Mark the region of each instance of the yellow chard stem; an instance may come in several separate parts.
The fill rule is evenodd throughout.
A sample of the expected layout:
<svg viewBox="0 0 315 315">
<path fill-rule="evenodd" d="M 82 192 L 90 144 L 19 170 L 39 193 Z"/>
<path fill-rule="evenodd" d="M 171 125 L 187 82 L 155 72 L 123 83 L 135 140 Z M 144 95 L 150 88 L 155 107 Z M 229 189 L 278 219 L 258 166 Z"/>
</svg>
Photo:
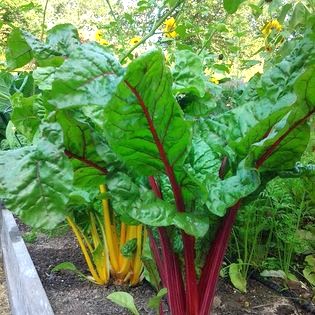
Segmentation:
<svg viewBox="0 0 315 315">
<path fill-rule="evenodd" d="M 95 218 L 92 212 L 90 212 L 91 231 L 92 240 L 93 240 L 94 249 L 96 249 L 100 243 L 100 239 L 97 230 Z"/>
<path fill-rule="evenodd" d="M 125 244 L 126 238 L 126 225 L 125 223 L 121 223 L 120 239 L 119 248 L 124 244 Z M 123 256 L 121 253 L 119 249 L 119 255 L 118 260 L 119 258 L 119 265 L 121 269 Z"/>
<path fill-rule="evenodd" d="M 109 254 L 111 266 L 114 273 L 117 273 L 119 269 L 118 259 L 117 254 L 116 254 L 118 250 L 115 249 L 113 239 L 111 224 L 110 217 L 108 200 L 106 199 L 102 199 L 103 212 L 104 220 L 104 225 L 106 238 Z M 106 193 L 106 190 L 105 185 L 100 185 L 100 192 L 102 193 Z"/>
<path fill-rule="evenodd" d="M 66 217 L 66 219 L 76 237 L 82 252 L 84 256 L 86 262 L 94 280 L 99 284 L 104 284 L 104 283 L 99 277 L 94 267 L 85 245 L 81 236 L 81 234 L 79 230 L 74 222 L 70 217 Z"/>
<path fill-rule="evenodd" d="M 130 284 L 132 285 L 136 285 L 139 281 L 139 278 L 143 267 L 141 259 L 142 249 L 142 225 L 138 225 L 137 228 L 137 245 L 136 254 L 134 259 L 134 263 L 133 274 L 131 278 Z"/>
</svg>

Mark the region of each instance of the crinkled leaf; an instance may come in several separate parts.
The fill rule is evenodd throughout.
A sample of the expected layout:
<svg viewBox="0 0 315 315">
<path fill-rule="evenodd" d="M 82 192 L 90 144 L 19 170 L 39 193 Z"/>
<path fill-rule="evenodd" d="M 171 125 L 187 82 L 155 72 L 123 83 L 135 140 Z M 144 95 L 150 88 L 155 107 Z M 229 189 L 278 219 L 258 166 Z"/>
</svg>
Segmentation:
<svg viewBox="0 0 315 315">
<path fill-rule="evenodd" d="M 3 112 L 10 107 L 11 104 L 10 99 L 10 90 L 12 83 L 14 79 L 12 75 L 13 74 L 11 74 L 7 72 L 1 72 L 0 75 L 0 112 Z"/>
<path fill-rule="evenodd" d="M 66 110 L 58 111 L 56 115 L 56 119 L 62 128 L 64 136 L 64 146 L 67 151 L 68 156 L 71 160 L 74 172 L 74 186 L 81 189 L 88 191 L 98 190 L 99 185 L 104 183 L 104 172 L 106 169 L 106 162 L 103 160 L 107 158 L 105 154 L 101 156 L 97 153 L 96 146 L 102 147 L 103 143 L 99 137 L 97 142 L 93 134 L 95 132 L 90 125 L 82 120 L 78 111 Z M 103 173 L 100 169 L 93 167 L 93 164 L 103 169 Z M 85 162 L 79 159 L 85 160 Z"/>
<path fill-rule="evenodd" d="M 0 191 L 7 207 L 13 212 L 17 214 L 24 222 L 36 228 L 42 228 L 49 229 L 53 228 L 64 219 L 67 211 L 66 207 L 72 187 L 72 179 L 73 177 L 71 164 L 63 153 L 63 146 L 62 133 L 58 124 L 43 124 L 41 127 L 41 133 L 42 137 L 36 144 L 11 151 L 0 152 Z"/>
<path fill-rule="evenodd" d="M 80 44 L 80 40 L 78 32 L 76 28 L 71 24 L 60 24 L 55 26 L 47 32 L 47 36 L 46 43 L 54 50 L 59 52 L 63 55 L 67 56 Z"/>
<path fill-rule="evenodd" d="M 27 64 L 34 58 L 40 63 L 41 61 L 45 64 L 49 63 L 50 58 L 54 58 L 60 54 L 53 50 L 47 45 L 42 42 L 27 32 L 16 28 L 11 33 L 8 38 L 7 44 L 6 55 L 7 65 L 10 70 L 16 69 L 21 67 Z"/>
<path fill-rule="evenodd" d="M 140 185 L 133 182 L 130 177 L 125 174 L 119 173 L 107 178 L 107 182 L 110 200 L 114 209 L 121 215 L 126 215 L 146 225 L 153 226 L 167 226 L 174 225 L 188 233 L 197 237 L 202 237 L 207 232 L 209 224 L 208 219 L 188 212 L 182 213 L 178 212 L 173 204 L 161 199 L 157 199 L 151 191 Z"/>
<path fill-rule="evenodd" d="M 205 94 L 206 85 L 205 84 L 205 77 L 203 74 L 203 67 L 201 58 L 199 56 L 188 50 L 180 50 L 175 53 L 175 65 L 172 71 L 174 81 L 173 86 L 173 90 L 175 94 L 178 93 L 191 94 L 195 95 L 202 98 Z"/>
<path fill-rule="evenodd" d="M 245 91 L 242 100 L 244 104 L 218 117 L 212 127 L 219 134 L 226 139 L 228 144 L 239 156 L 239 160 L 245 157 L 251 149 L 250 148 L 253 144 L 258 143 L 268 136 L 271 129 L 278 132 L 278 137 L 290 128 L 294 129 L 297 122 L 304 117 L 306 118 L 313 112 L 315 107 L 314 76 L 315 47 L 312 32 L 308 31 L 305 36 L 300 42 L 296 43 L 296 48 L 285 58 L 278 64 L 271 68 L 260 77 L 256 77 L 249 85 Z M 290 112 L 290 119 L 289 124 L 284 124 L 280 121 Z M 286 151 L 289 151 L 289 146 L 285 145 Z M 301 152 L 302 142 L 298 150 Z M 283 129 L 279 128 L 282 123 Z M 277 136 L 273 134 L 275 140 Z M 288 156 L 288 160 L 293 156 Z M 284 159 L 281 163 L 285 164 Z M 279 146 L 277 149 L 282 150 Z M 284 153 L 281 157 L 285 157 Z"/>
<path fill-rule="evenodd" d="M 12 121 L 9 121 L 6 127 L 5 135 L 7 144 L 9 149 L 19 148 L 23 146 L 28 144 L 28 142 L 26 138 L 22 135 L 16 132 L 16 128 L 13 123 Z"/>
<path fill-rule="evenodd" d="M 123 256 L 128 258 L 132 258 L 133 257 L 135 252 L 137 248 L 137 239 L 135 238 L 130 240 L 129 240 L 124 244 L 121 246 L 120 251 Z"/>
<path fill-rule="evenodd" d="M 18 131 L 22 134 L 30 141 L 34 138 L 33 137 L 38 129 L 40 124 L 40 120 L 37 114 L 37 108 L 41 106 L 40 104 L 42 101 L 40 96 L 36 95 L 26 98 L 20 93 L 16 93 L 12 98 L 12 102 L 13 110 L 11 118 L 14 124 Z"/>
<path fill-rule="evenodd" d="M 209 178 L 207 181 L 209 196 L 207 203 L 209 210 L 213 213 L 219 216 L 225 215 L 226 209 L 232 206 L 239 200 L 247 196 L 252 193 L 258 188 L 260 184 L 260 180 L 259 173 L 254 169 L 248 169 L 240 167 L 236 174 L 223 180 L 218 179 L 215 175 L 213 179 Z"/>
<path fill-rule="evenodd" d="M 193 95 L 187 96 L 184 100 L 185 104 L 181 106 L 186 115 L 197 117 L 201 117 L 208 116 L 213 110 L 213 109 L 217 107 L 217 104 L 215 99 L 213 95 L 208 92 L 205 93 L 203 97 L 198 97 Z"/>
<path fill-rule="evenodd" d="M 70 55 L 68 59 L 57 69 L 55 73 L 51 91 L 48 97 L 50 103 L 60 109 L 65 108 L 92 105 L 104 106 L 109 101 L 116 90 L 116 86 L 121 82 L 124 72 L 124 70 L 116 59 L 103 47 L 95 43 L 88 43 L 77 47 Z"/>
<path fill-rule="evenodd" d="M 164 62 L 162 51 L 151 51 L 137 59 L 129 65 L 123 82 L 121 82 L 112 100 L 105 108 L 104 127 L 105 134 L 112 149 L 125 163 L 129 167 L 141 175 L 151 175 L 163 172 L 165 168 L 162 159 L 172 167 L 180 166 L 185 158 L 190 144 L 190 125 L 183 119 L 181 109 L 173 97 L 171 87 L 172 82 L 170 73 Z"/>
<path fill-rule="evenodd" d="M 53 81 L 54 81 L 56 69 L 55 67 L 37 67 L 33 72 L 33 77 L 39 89 L 44 90 L 51 90 Z"/>
</svg>

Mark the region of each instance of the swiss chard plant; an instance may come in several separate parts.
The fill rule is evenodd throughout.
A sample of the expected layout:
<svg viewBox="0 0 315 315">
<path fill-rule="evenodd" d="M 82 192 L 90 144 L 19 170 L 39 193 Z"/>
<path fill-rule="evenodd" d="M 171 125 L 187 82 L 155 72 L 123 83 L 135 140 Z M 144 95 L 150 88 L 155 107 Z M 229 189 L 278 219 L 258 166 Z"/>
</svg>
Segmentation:
<svg viewBox="0 0 315 315">
<path fill-rule="evenodd" d="M 175 66 L 171 69 L 166 66 L 162 50 L 149 51 L 123 67 L 108 49 L 96 43 L 80 43 L 75 29 L 69 25 L 60 25 L 48 32 L 46 42 L 42 42 L 25 32 L 17 29 L 11 35 L 8 41 L 7 58 L 8 68 L 15 69 L 31 62 L 35 65 L 33 75 L 37 87 L 33 96 L 26 98 L 18 94 L 14 96 L 12 120 L 16 127 L 29 141 L 29 145 L 18 149 L 0 152 L 0 194 L 8 207 L 28 223 L 39 226 L 53 227 L 64 219 L 71 207 L 93 204 L 97 199 L 107 199 L 121 221 L 127 224 L 144 224 L 147 228 L 150 245 L 162 286 L 166 288 L 169 307 L 173 315 L 209 315 L 221 265 L 237 212 L 242 205 L 252 200 L 266 183 L 280 172 L 292 168 L 307 146 L 309 137 L 309 119 L 315 111 L 315 68 L 314 19 L 302 38 L 291 43 L 294 47 L 286 57 L 263 74 L 255 76 L 245 87 L 237 108 L 212 116 L 211 109 L 215 107 L 215 100 L 211 94 L 211 86 L 203 76 L 201 59 L 191 52 L 181 51 L 176 57 Z M 105 182 L 109 191 L 97 196 L 94 192 Z"/>
</svg>

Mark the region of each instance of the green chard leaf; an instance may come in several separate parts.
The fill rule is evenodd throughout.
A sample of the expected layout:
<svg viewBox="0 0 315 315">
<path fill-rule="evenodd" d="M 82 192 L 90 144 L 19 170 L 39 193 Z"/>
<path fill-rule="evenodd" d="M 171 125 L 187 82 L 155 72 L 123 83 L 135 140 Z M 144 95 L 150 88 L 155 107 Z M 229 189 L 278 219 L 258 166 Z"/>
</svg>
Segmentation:
<svg viewBox="0 0 315 315">
<path fill-rule="evenodd" d="M 107 182 L 111 203 L 116 212 L 123 216 L 130 217 L 135 220 L 149 226 L 167 226 L 174 225 L 191 235 L 198 237 L 204 236 L 208 229 L 209 221 L 207 217 L 199 216 L 189 212 L 178 212 L 173 204 L 161 199 L 157 199 L 151 191 L 139 183 L 135 183 L 127 174 L 117 173 L 117 174 L 107 176 Z"/>
<path fill-rule="evenodd" d="M 77 47 L 70 55 L 68 59 L 58 68 L 54 74 L 54 78 L 51 91 L 48 94 L 48 102 L 60 109 L 83 106 L 82 110 L 88 106 L 97 105 L 97 111 L 100 106 L 105 106 L 107 102 L 111 99 L 116 90 L 116 86 L 121 82 L 124 74 L 124 70 L 116 59 L 103 47 L 96 43 L 87 43 Z M 75 73 L 72 72 L 75 68 Z"/>
<path fill-rule="evenodd" d="M 38 129 L 40 124 L 40 120 L 37 114 L 37 110 L 41 107 L 41 103 L 42 101 L 40 96 L 36 95 L 26 98 L 20 93 L 16 93 L 12 98 L 13 110 L 11 119 L 18 131 L 23 135 L 31 142 L 33 138 Z"/>
<path fill-rule="evenodd" d="M 172 81 L 170 72 L 164 63 L 164 58 L 161 51 L 152 51 L 137 59 L 129 65 L 124 80 L 119 85 L 117 91 L 110 102 L 105 106 L 104 127 L 105 135 L 112 149 L 125 164 L 140 175 L 147 176 L 165 172 L 165 161 L 171 167 L 175 168 L 182 165 L 189 148 L 191 137 L 190 124 L 184 120 L 182 112 L 172 93 L 171 87 Z"/>
<path fill-rule="evenodd" d="M 242 100 L 244 104 L 209 121 L 208 125 L 223 138 L 225 138 L 228 146 L 232 148 L 238 156 L 239 161 L 243 159 L 249 154 L 255 154 L 258 159 L 258 147 L 263 155 L 268 149 L 280 153 L 282 147 L 287 152 L 292 149 L 299 157 L 305 148 L 306 140 L 300 143 L 298 148 L 294 149 L 295 142 L 284 140 L 288 135 L 292 140 L 297 133 L 294 129 L 299 127 L 306 136 L 307 126 L 300 127 L 315 110 L 315 95 L 314 91 L 315 81 L 314 77 L 315 65 L 315 46 L 312 32 L 307 32 L 304 39 L 296 43 L 295 50 L 274 67 L 270 69 L 260 77 L 256 77 L 249 85 L 245 92 Z M 281 154 L 281 160 L 284 167 L 294 166 L 296 159 L 291 160 L 292 155 Z M 271 161 L 276 162 L 276 158 L 268 161 L 268 168 L 277 168 L 270 165 Z M 280 146 L 271 147 L 279 141 Z"/>
<path fill-rule="evenodd" d="M 174 81 L 173 86 L 173 90 L 174 94 L 181 93 L 188 94 L 192 94 L 199 97 L 203 97 L 205 94 L 206 85 L 205 82 L 206 80 L 203 74 L 203 67 L 201 58 L 197 55 L 190 51 L 186 50 L 180 50 L 175 53 L 175 65 L 172 71 Z"/>
<path fill-rule="evenodd" d="M 1 72 L 0 75 L 0 112 L 4 112 L 5 110 L 11 106 L 10 97 L 10 89 L 14 79 L 12 74 L 11 74 L 8 72 Z"/>
<path fill-rule="evenodd" d="M 55 58 L 61 54 L 55 51 L 50 47 L 39 40 L 28 32 L 15 28 L 11 33 L 8 38 L 7 44 L 6 55 L 7 64 L 9 69 L 11 70 L 22 67 L 30 62 L 34 58 L 40 63 L 47 64 L 51 58 Z"/>
<path fill-rule="evenodd" d="M 47 37 L 46 42 L 54 51 L 58 51 L 61 55 L 67 56 L 80 45 L 80 41 L 79 34 L 76 28 L 72 24 L 66 23 L 68 24 L 60 24 L 55 26 L 47 32 Z"/>
<path fill-rule="evenodd" d="M 69 195 L 72 189 L 72 181 L 73 177 L 71 164 L 63 152 L 63 145 L 62 132 L 58 124 L 43 124 L 40 129 L 41 139 L 33 145 L 14 150 L 6 151 L 0 151 L 0 194 L 8 208 L 22 219 L 26 223 L 36 228 L 52 229 L 63 220 L 67 212 L 66 206 L 69 199 Z"/>
</svg>

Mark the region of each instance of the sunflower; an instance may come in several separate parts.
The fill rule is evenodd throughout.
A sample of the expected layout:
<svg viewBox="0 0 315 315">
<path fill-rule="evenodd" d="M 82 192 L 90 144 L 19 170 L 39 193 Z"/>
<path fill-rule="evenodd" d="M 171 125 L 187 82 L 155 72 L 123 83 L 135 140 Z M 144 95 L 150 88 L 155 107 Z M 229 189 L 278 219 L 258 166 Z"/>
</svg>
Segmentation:
<svg viewBox="0 0 315 315">
<path fill-rule="evenodd" d="M 265 24 L 265 25 L 261 31 L 264 37 L 268 37 L 273 29 L 277 31 L 277 32 L 281 32 L 282 30 L 282 25 L 277 21 L 279 20 L 272 20 Z"/>
<path fill-rule="evenodd" d="M 176 28 L 176 22 L 174 18 L 175 17 L 172 17 L 164 21 L 164 27 L 163 32 L 164 32 L 166 37 L 170 38 L 174 38 L 178 35 L 175 30 Z"/>
<path fill-rule="evenodd" d="M 95 34 L 95 41 L 102 45 L 109 45 L 109 42 L 105 39 L 103 37 L 104 35 L 102 31 L 101 30 L 97 30 Z"/>
<path fill-rule="evenodd" d="M 132 45 L 134 45 L 138 44 L 141 40 L 142 39 L 138 36 L 135 36 L 137 37 L 132 37 L 134 38 L 130 39 L 129 43 Z"/>
</svg>

